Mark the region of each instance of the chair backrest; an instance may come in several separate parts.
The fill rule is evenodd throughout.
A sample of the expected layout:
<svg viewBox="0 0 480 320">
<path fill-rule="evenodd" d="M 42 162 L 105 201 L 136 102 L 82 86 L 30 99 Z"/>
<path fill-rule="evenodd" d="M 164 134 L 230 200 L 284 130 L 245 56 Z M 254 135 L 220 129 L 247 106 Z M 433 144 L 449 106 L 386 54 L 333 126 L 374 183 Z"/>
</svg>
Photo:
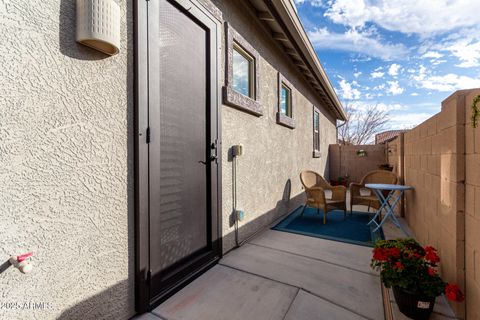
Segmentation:
<svg viewBox="0 0 480 320">
<path fill-rule="evenodd" d="M 363 178 L 361 182 L 362 185 L 369 183 L 392 184 L 396 184 L 398 179 L 396 174 L 390 171 L 384 170 L 375 170 L 366 174 Z"/>
<path fill-rule="evenodd" d="M 300 172 L 300 179 L 302 184 L 306 189 L 314 187 L 321 187 L 325 189 L 327 189 L 331 188 L 330 184 L 319 174 L 313 171 L 307 170 Z"/>
</svg>

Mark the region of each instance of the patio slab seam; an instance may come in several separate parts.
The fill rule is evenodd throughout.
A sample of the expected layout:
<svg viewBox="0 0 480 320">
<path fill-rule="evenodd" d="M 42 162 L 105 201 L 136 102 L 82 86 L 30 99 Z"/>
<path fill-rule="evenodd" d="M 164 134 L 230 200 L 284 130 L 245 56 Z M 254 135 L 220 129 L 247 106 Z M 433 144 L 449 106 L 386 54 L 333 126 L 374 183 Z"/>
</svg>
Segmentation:
<svg viewBox="0 0 480 320">
<path fill-rule="evenodd" d="M 360 270 L 346 266 L 340 264 L 334 263 L 330 261 L 301 254 L 296 253 L 289 251 L 271 247 L 269 246 L 262 245 L 251 242 L 248 243 L 248 244 L 273 250 L 305 258 L 322 262 L 326 263 L 346 269 L 361 273 L 378 277 L 380 277 L 380 275 L 375 273 L 371 273 Z"/>
<path fill-rule="evenodd" d="M 289 307 L 287 309 L 282 319 L 285 320 L 297 297 L 301 289 L 299 288 L 298 287 L 295 295 L 290 303 Z"/>
<path fill-rule="evenodd" d="M 270 278 L 263 275 L 261 275 L 228 265 L 224 264 L 220 261 L 219 264 L 225 267 L 231 268 L 231 269 L 242 272 L 259 277 L 278 283 L 288 286 L 293 287 L 298 289 L 297 294 L 297 296 L 300 290 L 304 291 L 320 299 L 328 302 L 340 308 L 350 312 L 364 319 L 374 320 L 376 319 L 366 317 L 351 309 L 337 303 L 324 297 L 320 296 L 317 294 L 307 289 L 302 287 L 298 287 L 288 283 Z M 288 311 L 285 315 L 285 317 L 288 313 Z M 296 299 L 293 299 L 292 301 L 292 302 Z"/>
</svg>

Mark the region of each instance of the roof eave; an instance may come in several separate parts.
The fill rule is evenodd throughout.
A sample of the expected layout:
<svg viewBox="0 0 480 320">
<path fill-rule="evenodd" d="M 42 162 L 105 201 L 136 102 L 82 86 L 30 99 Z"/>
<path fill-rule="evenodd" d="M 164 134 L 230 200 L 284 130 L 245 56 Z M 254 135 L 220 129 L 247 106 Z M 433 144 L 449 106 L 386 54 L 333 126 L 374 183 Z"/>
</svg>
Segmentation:
<svg viewBox="0 0 480 320">
<path fill-rule="evenodd" d="M 305 31 L 294 6 L 290 0 L 265 0 L 270 2 L 275 8 L 281 17 L 283 22 L 286 24 L 290 33 L 294 38 L 297 45 L 302 52 L 318 78 L 320 81 L 325 92 L 328 96 L 334 107 L 337 114 L 337 118 L 340 120 L 347 121 L 347 116 L 343 107 L 326 73 L 318 57 L 308 36 Z"/>
</svg>

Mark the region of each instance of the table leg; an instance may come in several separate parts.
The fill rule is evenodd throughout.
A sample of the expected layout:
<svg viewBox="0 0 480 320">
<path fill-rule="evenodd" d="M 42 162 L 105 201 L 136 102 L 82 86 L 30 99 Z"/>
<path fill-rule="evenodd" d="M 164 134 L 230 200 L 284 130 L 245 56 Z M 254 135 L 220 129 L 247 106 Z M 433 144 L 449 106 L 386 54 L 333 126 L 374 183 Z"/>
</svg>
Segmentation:
<svg viewBox="0 0 480 320">
<path fill-rule="evenodd" d="M 386 212 L 385 216 L 382 220 L 373 231 L 375 232 L 376 231 L 386 222 L 387 218 L 390 218 L 393 224 L 399 228 L 408 236 L 408 234 L 404 228 L 401 225 L 394 212 L 394 209 L 398 203 L 402 196 L 404 192 L 402 189 L 399 194 L 391 205 L 388 201 L 385 202 Z M 395 192 L 393 191 L 390 193 L 392 194 Z M 383 198 L 383 193 L 382 196 Z"/>
<path fill-rule="evenodd" d="M 389 192 L 389 193 L 386 198 L 381 191 L 376 189 L 373 189 L 373 190 L 379 199 L 381 205 L 380 206 L 380 207 L 376 212 L 374 216 L 367 225 L 371 225 L 369 224 L 374 223 L 377 225 L 377 229 L 379 224 L 376 220 L 380 215 L 381 218 L 381 213 L 383 209 L 384 208 L 385 208 L 393 193 L 394 192 Z M 385 217 L 387 214 L 386 212 Z"/>
</svg>

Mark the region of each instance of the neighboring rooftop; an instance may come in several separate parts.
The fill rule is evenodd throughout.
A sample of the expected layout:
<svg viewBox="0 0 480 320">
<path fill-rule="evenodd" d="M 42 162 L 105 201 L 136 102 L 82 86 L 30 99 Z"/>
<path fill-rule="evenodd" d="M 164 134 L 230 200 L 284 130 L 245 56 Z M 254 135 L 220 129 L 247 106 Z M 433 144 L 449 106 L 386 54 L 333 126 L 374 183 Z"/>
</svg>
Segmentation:
<svg viewBox="0 0 480 320">
<path fill-rule="evenodd" d="M 380 144 L 389 142 L 393 140 L 399 135 L 409 130 L 388 130 L 390 131 L 386 131 L 376 134 L 375 137 L 375 144 Z"/>
</svg>

